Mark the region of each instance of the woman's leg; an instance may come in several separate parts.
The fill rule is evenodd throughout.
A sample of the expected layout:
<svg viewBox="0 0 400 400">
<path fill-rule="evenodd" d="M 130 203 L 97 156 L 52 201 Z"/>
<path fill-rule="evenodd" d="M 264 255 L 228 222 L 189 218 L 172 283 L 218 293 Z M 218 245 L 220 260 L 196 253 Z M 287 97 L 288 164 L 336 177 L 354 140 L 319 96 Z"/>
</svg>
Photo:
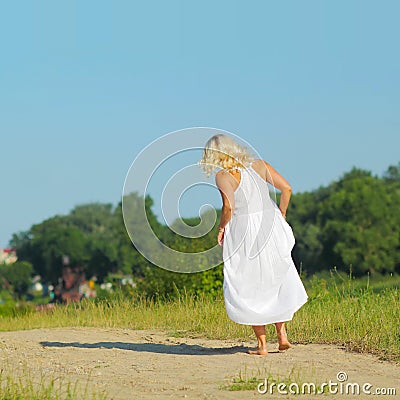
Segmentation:
<svg viewBox="0 0 400 400">
<path fill-rule="evenodd" d="M 266 342 L 266 334 L 265 325 L 261 325 L 259 326 L 252 326 L 255 333 L 257 337 L 258 343 L 258 348 L 255 350 L 249 350 L 248 352 L 249 354 L 266 355 L 268 352 Z"/>
<path fill-rule="evenodd" d="M 288 340 L 284 322 L 277 322 L 279 323 L 275 323 L 279 346 L 279 350 L 286 350 L 292 346 Z"/>
</svg>

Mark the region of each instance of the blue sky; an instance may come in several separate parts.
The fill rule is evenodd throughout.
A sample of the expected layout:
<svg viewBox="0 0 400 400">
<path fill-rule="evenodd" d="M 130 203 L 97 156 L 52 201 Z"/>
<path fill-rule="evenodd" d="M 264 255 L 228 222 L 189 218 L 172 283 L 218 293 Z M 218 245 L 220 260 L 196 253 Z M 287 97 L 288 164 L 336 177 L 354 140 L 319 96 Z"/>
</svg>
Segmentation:
<svg viewBox="0 0 400 400">
<path fill-rule="evenodd" d="M 126 174 L 132 161 L 148 143 L 169 132 L 193 126 L 209 126 L 230 131 L 242 137 L 291 182 L 295 192 L 315 189 L 336 179 L 354 165 L 381 175 L 389 165 L 400 161 L 400 112 L 400 56 L 398 50 L 400 4 L 396 1 L 237 1 L 84 1 L 38 1 L 2 3 L 0 15 L 1 59 L 0 66 L 0 171 L 2 181 L 0 219 L 0 247 L 6 246 L 11 235 L 56 214 L 67 214 L 75 205 L 94 201 L 118 203 Z M 199 208 L 187 203 L 182 211 L 185 215 L 196 215 Z"/>
</svg>

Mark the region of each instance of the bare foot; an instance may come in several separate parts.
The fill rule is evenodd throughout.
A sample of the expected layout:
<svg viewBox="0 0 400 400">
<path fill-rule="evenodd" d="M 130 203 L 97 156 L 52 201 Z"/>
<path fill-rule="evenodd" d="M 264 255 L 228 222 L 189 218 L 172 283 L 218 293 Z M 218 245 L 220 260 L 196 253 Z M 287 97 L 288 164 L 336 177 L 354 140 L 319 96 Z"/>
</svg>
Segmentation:
<svg viewBox="0 0 400 400">
<path fill-rule="evenodd" d="M 292 347 L 292 345 L 288 342 L 286 343 L 279 344 L 279 351 L 283 351 L 288 349 Z"/>
<path fill-rule="evenodd" d="M 283 351 L 288 349 L 292 347 L 292 346 L 288 340 L 287 338 L 287 334 L 285 333 L 279 333 L 278 336 L 279 348 L 278 346 L 279 351 Z"/>
<path fill-rule="evenodd" d="M 268 351 L 266 347 L 264 348 L 258 348 L 255 350 L 248 350 L 248 354 L 259 355 L 267 355 L 268 353 Z"/>
</svg>

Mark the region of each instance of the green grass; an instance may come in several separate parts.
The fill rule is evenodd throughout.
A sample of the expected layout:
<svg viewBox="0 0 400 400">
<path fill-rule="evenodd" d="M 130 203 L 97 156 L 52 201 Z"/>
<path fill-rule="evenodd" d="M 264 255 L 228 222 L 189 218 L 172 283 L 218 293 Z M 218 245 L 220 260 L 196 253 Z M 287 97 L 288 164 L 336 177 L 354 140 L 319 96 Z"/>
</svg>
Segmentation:
<svg viewBox="0 0 400 400">
<path fill-rule="evenodd" d="M 45 374 L 35 375 L 33 377 L 26 365 L 19 370 L 15 370 L 6 373 L 3 365 L 0 369 L 0 400 L 77 400 L 83 398 L 89 400 L 105 400 L 108 395 L 97 393 L 89 388 L 89 380 L 83 385 L 79 382 L 72 383 L 64 378 L 53 376 L 45 376 Z M 5 368 L 9 371 L 11 368 Z"/>
<path fill-rule="evenodd" d="M 238 372 L 237 376 L 233 377 L 229 382 L 220 385 L 218 389 L 230 391 L 236 391 L 257 390 L 258 386 L 267 380 L 269 386 L 271 384 L 283 383 L 288 386 L 292 383 L 296 382 L 301 384 L 302 380 L 300 372 L 298 369 L 294 368 L 285 375 L 273 375 L 270 370 L 270 367 L 267 368 L 264 364 L 264 366 L 258 367 L 249 371 L 246 366 Z"/>
<path fill-rule="evenodd" d="M 400 306 L 400 276 L 356 279 L 333 270 L 331 274 L 319 275 L 305 281 L 310 300 L 295 314 L 294 319 L 286 325 L 290 339 L 293 343 L 323 343 L 343 345 L 350 351 L 373 353 L 383 359 L 400 362 Z M 64 306 L 56 306 L 53 310 L 46 312 L 37 312 L 26 306 L 20 313 L 16 310 L 11 314 L 0 317 L 0 330 L 7 331 L 38 328 L 65 327 L 93 327 L 167 330 L 169 334 L 177 336 L 199 336 L 216 339 L 254 340 L 254 334 L 251 327 L 233 323 L 227 317 L 221 292 L 219 297 L 215 299 L 206 296 L 194 297 L 183 292 L 176 298 L 168 301 L 150 300 L 138 295 L 130 298 L 118 294 L 109 299 L 90 300 Z M 268 332 L 270 340 L 275 340 L 274 327 L 269 325 Z"/>
</svg>

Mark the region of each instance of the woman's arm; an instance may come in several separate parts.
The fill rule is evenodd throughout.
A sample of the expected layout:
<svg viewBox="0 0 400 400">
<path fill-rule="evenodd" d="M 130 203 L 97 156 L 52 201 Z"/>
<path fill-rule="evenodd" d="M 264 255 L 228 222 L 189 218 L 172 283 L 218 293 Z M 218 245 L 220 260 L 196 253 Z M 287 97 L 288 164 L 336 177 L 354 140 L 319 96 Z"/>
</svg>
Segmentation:
<svg viewBox="0 0 400 400">
<path fill-rule="evenodd" d="M 286 213 L 290 200 L 292 192 L 291 186 L 287 180 L 281 175 L 268 163 L 264 161 L 264 164 L 266 168 L 267 172 L 266 180 L 276 188 L 281 191 L 281 195 L 279 204 L 279 208 L 283 216 L 286 218 Z"/>
<path fill-rule="evenodd" d="M 223 240 L 225 227 L 232 217 L 232 211 L 234 208 L 234 190 L 232 184 L 228 181 L 229 177 L 227 174 L 222 173 L 218 173 L 216 177 L 216 183 L 221 195 L 223 204 L 222 207 L 221 216 L 219 225 L 218 240 L 218 244 L 222 246 Z"/>
</svg>

